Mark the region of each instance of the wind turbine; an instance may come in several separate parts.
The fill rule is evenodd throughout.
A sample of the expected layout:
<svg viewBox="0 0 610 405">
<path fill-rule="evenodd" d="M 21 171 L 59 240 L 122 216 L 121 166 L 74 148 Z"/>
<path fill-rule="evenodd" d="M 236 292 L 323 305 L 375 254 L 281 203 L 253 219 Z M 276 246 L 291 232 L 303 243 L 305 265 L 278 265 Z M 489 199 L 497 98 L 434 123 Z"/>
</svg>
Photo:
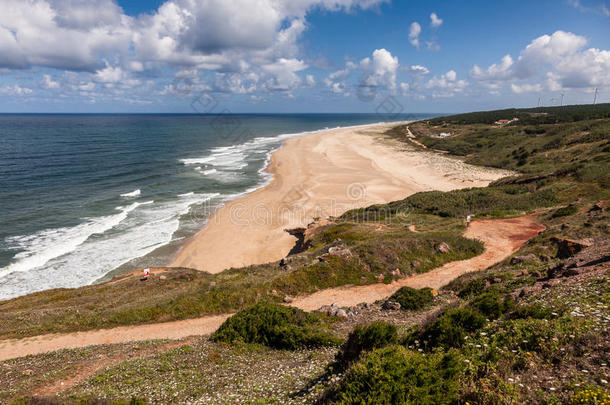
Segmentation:
<svg viewBox="0 0 610 405">
<path fill-rule="evenodd" d="M 595 105 L 596 103 L 598 92 L 598 88 L 595 88 L 595 91 L 593 104 Z"/>
<path fill-rule="evenodd" d="M 561 99 L 560 106 L 564 105 L 563 104 L 564 95 L 562 92 L 561 97 Z"/>
</svg>

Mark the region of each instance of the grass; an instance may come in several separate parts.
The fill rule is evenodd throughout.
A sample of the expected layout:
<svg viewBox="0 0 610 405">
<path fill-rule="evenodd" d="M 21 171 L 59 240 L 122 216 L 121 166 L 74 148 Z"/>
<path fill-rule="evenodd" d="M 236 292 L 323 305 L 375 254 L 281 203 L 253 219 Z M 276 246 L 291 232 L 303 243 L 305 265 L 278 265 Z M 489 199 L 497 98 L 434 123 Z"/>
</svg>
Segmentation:
<svg viewBox="0 0 610 405">
<path fill-rule="evenodd" d="M 427 271 L 450 261 L 469 258 L 483 251 L 480 242 L 466 239 L 460 236 L 461 228 L 440 232 L 412 233 L 401 222 L 379 228 L 377 223 L 338 224 L 331 226 L 314 241 L 314 245 L 310 250 L 291 259 L 291 271 L 281 271 L 277 263 L 228 270 L 215 275 L 188 269 L 175 269 L 163 273 L 165 279 L 154 276 L 145 282 L 132 278 L 113 283 L 88 286 L 76 289 L 62 289 L 39 292 L 0 303 L 1 338 L 23 337 L 47 333 L 66 332 L 193 318 L 205 315 L 238 311 L 261 301 L 281 302 L 285 297 L 348 284 L 362 285 L 376 283 L 379 274 L 384 274 L 386 283 L 397 277 L 390 273 L 397 268 L 404 274 Z M 334 241 L 340 238 L 354 253 L 351 259 L 329 256 L 322 261 L 315 259 L 327 249 L 327 240 Z M 434 247 L 443 241 L 452 247 L 451 253 L 437 254 Z M 421 263 L 417 268 L 412 265 L 416 262 Z"/>
</svg>

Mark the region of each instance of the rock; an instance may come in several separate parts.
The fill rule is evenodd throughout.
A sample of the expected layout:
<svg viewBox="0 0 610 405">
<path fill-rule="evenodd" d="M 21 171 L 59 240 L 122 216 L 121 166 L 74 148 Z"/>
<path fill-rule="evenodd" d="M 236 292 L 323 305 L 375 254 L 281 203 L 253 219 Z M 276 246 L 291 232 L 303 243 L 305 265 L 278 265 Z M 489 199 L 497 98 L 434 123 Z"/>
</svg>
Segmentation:
<svg viewBox="0 0 610 405">
<path fill-rule="evenodd" d="M 592 208 L 588 211 L 591 212 L 595 212 L 602 211 L 603 209 L 602 204 L 598 202 L 599 203 L 594 204 Z"/>
<path fill-rule="evenodd" d="M 211 281 L 213 282 L 210 282 L 209 287 L 212 288 L 216 287 L 217 283 L 215 281 Z"/>
<path fill-rule="evenodd" d="M 585 248 L 591 246 L 587 242 L 569 239 L 563 239 L 553 238 L 553 242 L 555 242 L 558 246 L 557 257 L 562 258 L 568 258 L 573 256 Z"/>
<path fill-rule="evenodd" d="M 551 268 L 547 269 L 547 278 L 550 279 L 554 278 L 559 277 L 565 268 L 565 265 L 562 263 L 559 264 Z"/>
<path fill-rule="evenodd" d="M 447 243 L 443 242 L 441 242 L 441 243 L 435 246 L 436 251 L 440 253 L 446 253 L 450 252 L 451 248 L 450 247 Z"/>
<path fill-rule="evenodd" d="M 510 261 L 511 266 L 512 265 L 519 264 L 527 262 L 536 261 L 538 260 L 536 255 L 530 253 L 526 255 L 513 257 Z"/>
<path fill-rule="evenodd" d="M 395 269 L 395 270 L 391 272 L 392 276 L 396 277 L 400 277 L 401 275 L 400 269 L 396 268 L 398 269 Z"/>
<path fill-rule="evenodd" d="M 292 303 L 294 301 L 294 297 L 292 297 L 288 295 L 286 295 L 283 300 L 284 303 Z"/>
<path fill-rule="evenodd" d="M 492 279 L 492 283 L 494 284 L 498 284 L 502 282 L 502 279 L 497 277 L 496 277 Z"/>
<path fill-rule="evenodd" d="M 28 376 L 32 375 L 33 373 L 33 371 L 29 369 L 27 369 L 23 371 L 22 374 Z"/>
<path fill-rule="evenodd" d="M 401 307 L 400 303 L 388 300 L 383 303 L 381 308 L 385 310 L 399 310 Z"/>
<path fill-rule="evenodd" d="M 279 263 L 279 266 L 283 268 L 283 267 L 287 265 L 287 262 L 285 258 L 282 258 Z"/>
<path fill-rule="evenodd" d="M 349 317 L 348 316 L 347 312 L 343 309 L 338 309 L 336 312 L 335 316 L 345 318 Z"/>
<path fill-rule="evenodd" d="M 162 275 L 158 278 L 162 281 L 163 281 L 167 279 L 168 278 L 164 275 Z"/>
<path fill-rule="evenodd" d="M 571 268 L 566 270 L 562 273 L 563 278 L 564 277 L 570 277 L 575 276 L 580 274 L 580 271 L 573 268 Z"/>
<path fill-rule="evenodd" d="M 518 297 L 523 297 L 530 294 L 534 292 L 538 292 L 542 290 L 542 286 L 537 284 L 533 284 L 535 285 L 523 287 L 519 291 Z"/>
<path fill-rule="evenodd" d="M 328 253 L 329 255 L 341 257 L 346 258 L 350 258 L 352 257 L 352 253 L 348 248 L 340 246 L 337 246 L 329 248 Z"/>
<path fill-rule="evenodd" d="M 383 274 L 379 274 L 377 277 L 377 281 L 380 282 L 380 283 L 384 281 L 385 277 Z"/>
<path fill-rule="evenodd" d="M 293 268 L 289 265 L 287 264 L 281 267 L 281 269 L 285 271 L 291 271 L 292 269 Z"/>
<path fill-rule="evenodd" d="M 419 261 L 415 260 L 411 262 L 411 266 L 414 268 L 416 268 L 420 267 L 421 263 Z"/>
</svg>

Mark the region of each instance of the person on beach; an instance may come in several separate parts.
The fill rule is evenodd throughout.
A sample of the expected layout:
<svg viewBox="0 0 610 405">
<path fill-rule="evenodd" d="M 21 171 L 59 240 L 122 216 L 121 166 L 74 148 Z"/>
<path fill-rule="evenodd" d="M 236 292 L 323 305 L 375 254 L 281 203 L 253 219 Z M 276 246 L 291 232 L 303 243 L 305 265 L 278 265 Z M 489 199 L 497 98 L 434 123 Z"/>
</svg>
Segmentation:
<svg viewBox="0 0 610 405">
<path fill-rule="evenodd" d="M 149 268 L 145 268 L 143 271 L 143 276 L 141 280 L 144 281 L 148 280 L 148 279 L 150 275 L 150 270 Z"/>
<path fill-rule="evenodd" d="M 469 226 L 471 222 L 472 215 L 470 213 L 468 216 L 467 214 L 466 221 L 466 227 L 470 227 Z"/>
</svg>

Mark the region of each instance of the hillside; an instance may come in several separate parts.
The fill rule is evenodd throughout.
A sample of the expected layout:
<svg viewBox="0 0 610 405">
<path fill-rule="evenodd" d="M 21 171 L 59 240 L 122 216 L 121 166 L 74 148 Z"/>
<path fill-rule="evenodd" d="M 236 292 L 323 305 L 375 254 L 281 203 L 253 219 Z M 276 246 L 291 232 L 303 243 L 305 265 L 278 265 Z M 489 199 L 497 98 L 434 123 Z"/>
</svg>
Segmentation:
<svg viewBox="0 0 610 405">
<path fill-rule="evenodd" d="M 164 270 L 146 285 L 129 275 L 108 283 L 76 289 L 51 290 L 0 303 L 0 338 L 20 338 L 48 333 L 71 332 L 192 318 L 206 315 L 237 312 L 212 338 L 192 337 L 175 341 L 151 341 L 75 349 L 2 361 L 0 400 L 11 403 L 165 403 L 169 402 L 254 403 L 427 403 L 454 404 L 541 403 L 609 403 L 608 368 L 610 357 L 610 287 L 608 280 L 610 265 L 610 105 L 598 105 L 492 111 L 437 118 L 395 127 L 386 134 L 405 143 L 405 147 L 439 150 L 475 164 L 513 170 L 519 174 L 498 181 L 485 188 L 419 193 L 397 202 L 351 211 L 303 230 L 303 245 L 282 262 L 230 270 L 214 275 L 187 269 Z M 389 285 L 449 263 L 485 255 L 481 241 L 464 238 L 466 214 L 478 221 L 531 216 L 545 229 L 509 257 L 484 270 L 464 274 L 438 290 L 405 288 L 377 302 L 341 308 L 329 306 L 310 314 L 276 305 L 335 287 Z M 507 124 L 494 124 L 499 120 L 520 119 Z M 45 397 L 45 402 L 32 402 L 32 396 Z"/>
</svg>

